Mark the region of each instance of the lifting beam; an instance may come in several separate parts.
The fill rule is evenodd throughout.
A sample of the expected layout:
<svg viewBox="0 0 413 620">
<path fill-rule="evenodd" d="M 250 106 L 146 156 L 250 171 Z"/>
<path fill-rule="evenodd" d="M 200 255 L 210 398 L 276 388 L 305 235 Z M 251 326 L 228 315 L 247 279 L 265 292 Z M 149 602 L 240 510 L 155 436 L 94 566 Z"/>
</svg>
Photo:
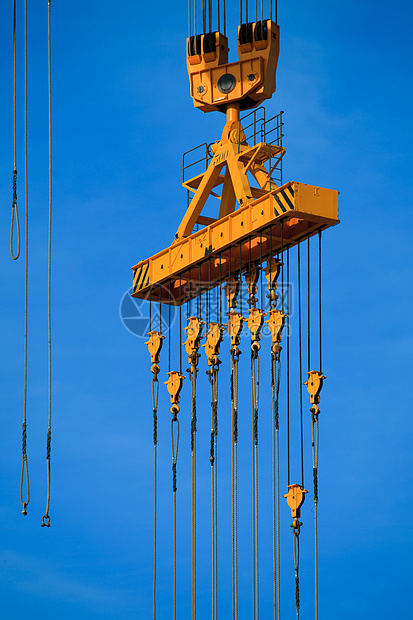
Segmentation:
<svg viewBox="0 0 413 620">
<path fill-rule="evenodd" d="M 251 261 L 266 259 L 278 251 L 294 246 L 303 239 L 338 223 L 338 191 L 292 181 L 278 187 L 271 178 L 271 167 L 268 172 L 264 165 L 269 161 L 276 163 L 284 154 L 286 148 L 261 142 L 251 147 L 247 144 L 239 118 L 239 104 L 234 104 L 226 109 L 227 121 L 220 141 L 212 145 L 213 156 L 205 172 L 182 184 L 195 192 L 171 246 L 149 258 L 141 261 L 133 267 L 133 297 L 148 299 L 150 293 L 152 301 L 178 305 L 196 297 L 210 287 L 226 278 L 229 273 L 239 274 L 246 270 Z M 201 212 L 213 189 L 222 184 L 218 218 L 194 233 L 194 226 L 202 217 Z M 260 187 L 251 187 L 247 173 L 251 173 Z"/>
</svg>

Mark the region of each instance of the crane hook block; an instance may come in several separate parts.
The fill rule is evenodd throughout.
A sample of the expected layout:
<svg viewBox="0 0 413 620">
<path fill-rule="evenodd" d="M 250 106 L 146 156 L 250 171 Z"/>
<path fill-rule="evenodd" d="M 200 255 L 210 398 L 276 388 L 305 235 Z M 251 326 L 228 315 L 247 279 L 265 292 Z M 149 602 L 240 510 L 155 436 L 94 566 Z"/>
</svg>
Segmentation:
<svg viewBox="0 0 413 620">
<path fill-rule="evenodd" d="M 277 280 L 279 276 L 280 270 L 282 263 L 279 259 L 275 258 L 267 260 L 267 265 L 265 269 L 265 274 L 268 284 L 268 289 L 270 293 L 268 297 L 271 303 L 275 302 L 277 298 L 275 292 L 277 288 Z"/>
<path fill-rule="evenodd" d="M 281 341 L 281 334 L 284 327 L 286 315 L 281 311 L 274 308 L 269 311 L 269 319 L 264 323 L 268 324 L 272 339 L 272 350 L 277 356 L 279 353 L 281 348 L 279 344 Z"/>
<path fill-rule="evenodd" d="M 245 275 L 245 279 L 247 283 L 248 289 L 248 297 L 249 295 L 248 303 L 250 307 L 254 307 L 258 299 L 254 296 L 257 292 L 257 284 L 259 276 L 259 269 L 255 266 L 250 268 Z"/>
<path fill-rule="evenodd" d="M 224 289 L 227 299 L 230 312 L 233 312 L 237 305 L 237 298 L 239 290 L 240 282 L 235 276 L 234 279 L 229 280 L 224 287 Z"/>
<path fill-rule="evenodd" d="M 223 334 L 225 327 L 216 322 L 213 322 L 208 324 L 208 330 L 205 335 L 206 337 L 206 343 L 202 345 L 205 349 L 209 366 L 218 366 L 220 362 L 219 363 L 218 357 L 220 350 L 220 345 L 223 338 Z"/>
<path fill-rule="evenodd" d="M 309 377 L 307 382 L 305 384 L 310 395 L 310 400 L 311 404 L 317 405 L 320 401 L 320 397 L 319 395 L 321 390 L 323 386 L 323 382 L 326 378 L 321 372 L 313 370 L 308 372 Z"/>
<path fill-rule="evenodd" d="M 297 519 L 300 517 L 300 513 L 301 507 L 304 504 L 305 494 L 309 492 L 303 488 L 298 484 L 288 485 L 289 490 L 287 494 L 282 496 L 287 499 L 287 503 L 291 510 L 291 515 L 293 519 Z"/>
<path fill-rule="evenodd" d="M 149 340 L 145 343 L 148 347 L 151 358 L 151 363 L 157 365 L 160 361 L 160 352 L 162 348 L 163 340 L 166 337 L 159 331 L 150 331 L 148 335 L 149 335 Z"/>
<path fill-rule="evenodd" d="M 177 405 L 180 401 L 180 392 L 183 386 L 183 381 L 186 377 L 178 371 L 172 371 L 168 373 L 168 379 L 165 383 L 169 392 L 172 405 Z"/>
<path fill-rule="evenodd" d="M 232 312 L 228 312 L 228 318 L 227 329 L 230 337 L 231 343 L 231 348 L 234 354 L 238 356 L 240 353 L 238 346 L 240 343 L 241 338 L 240 338 L 243 326 L 244 319 L 242 315 L 238 313 Z"/>
<path fill-rule="evenodd" d="M 261 337 L 261 331 L 266 313 L 256 308 L 250 308 L 249 312 L 249 316 L 247 320 L 248 326 L 250 330 L 251 334 L 251 349 L 258 351 L 260 347 L 258 343 Z"/>
<path fill-rule="evenodd" d="M 197 356 L 200 345 L 200 341 L 203 336 L 201 334 L 204 323 L 202 320 L 196 317 L 191 317 L 187 319 L 187 327 L 183 328 L 186 332 L 187 338 L 183 344 L 185 347 L 188 357 L 189 364 L 194 365 L 194 361 L 197 361 Z"/>
</svg>

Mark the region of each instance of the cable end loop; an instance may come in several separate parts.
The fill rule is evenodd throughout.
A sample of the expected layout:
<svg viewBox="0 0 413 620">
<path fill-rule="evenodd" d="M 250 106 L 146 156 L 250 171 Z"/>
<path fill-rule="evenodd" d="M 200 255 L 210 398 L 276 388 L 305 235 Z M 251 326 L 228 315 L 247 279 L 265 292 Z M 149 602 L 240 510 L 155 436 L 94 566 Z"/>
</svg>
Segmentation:
<svg viewBox="0 0 413 620">
<path fill-rule="evenodd" d="M 42 518 L 41 527 L 50 527 L 50 516 L 48 515 L 44 515 Z"/>
<path fill-rule="evenodd" d="M 23 516 L 26 516 L 27 514 L 27 503 L 25 503 L 27 502 L 23 503 L 23 507 L 22 512 Z"/>
</svg>

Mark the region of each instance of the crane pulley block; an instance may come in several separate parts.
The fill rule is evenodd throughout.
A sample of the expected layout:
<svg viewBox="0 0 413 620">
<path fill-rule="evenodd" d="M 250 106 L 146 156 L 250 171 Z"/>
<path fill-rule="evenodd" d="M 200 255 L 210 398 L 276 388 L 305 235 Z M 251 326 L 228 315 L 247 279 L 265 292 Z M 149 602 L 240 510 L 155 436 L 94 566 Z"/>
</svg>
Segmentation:
<svg viewBox="0 0 413 620">
<path fill-rule="evenodd" d="M 204 112 L 215 111 L 225 112 L 229 104 L 239 102 L 241 110 L 252 108 L 272 96 L 275 90 L 275 78 L 279 52 L 279 26 L 270 20 L 265 20 L 240 25 L 238 31 L 238 61 L 228 64 L 228 39 L 219 32 L 212 32 L 187 38 L 187 65 L 190 83 L 190 93 L 195 106 Z"/>
</svg>

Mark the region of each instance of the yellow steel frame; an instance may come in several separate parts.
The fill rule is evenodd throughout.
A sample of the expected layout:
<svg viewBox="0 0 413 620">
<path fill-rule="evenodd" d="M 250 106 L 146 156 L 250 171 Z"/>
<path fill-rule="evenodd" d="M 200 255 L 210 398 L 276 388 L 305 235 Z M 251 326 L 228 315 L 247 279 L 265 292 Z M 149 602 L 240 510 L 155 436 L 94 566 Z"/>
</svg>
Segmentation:
<svg viewBox="0 0 413 620">
<path fill-rule="evenodd" d="M 292 181 L 278 188 L 263 165 L 269 158 L 278 159 L 283 156 L 285 149 L 263 143 L 250 147 L 246 143 L 239 120 L 239 109 L 235 106 L 227 111 L 227 121 L 220 141 L 214 144 L 214 155 L 206 171 L 182 184 L 195 192 L 193 198 L 170 247 L 139 263 L 133 267 L 133 297 L 148 298 L 150 290 L 151 300 L 178 305 L 197 296 L 210 286 L 228 278 L 229 274 L 241 273 L 251 264 L 274 255 L 278 251 L 297 244 L 304 238 L 338 223 L 338 191 Z M 212 190 L 222 184 L 222 189 L 218 219 L 203 218 L 201 212 Z M 259 187 L 251 188 L 248 178 L 248 171 L 258 181 Z M 207 219 L 208 225 L 193 233 L 195 224 Z M 225 165 L 225 173 L 221 174 Z"/>
<path fill-rule="evenodd" d="M 187 40 L 187 64 L 194 105 L 204 111 L 218 110 L 226 112 L 227 120 L 220 140 L 211 145 L 213 156 L 206 171 L 184 182 L 183 186 L 195 194 L 178 228 L 172 245 L 133 267 L 133 287 L 132 296 L 170 304 L 181 304 L 233 275 L 243 273 L 254 264 L 273 257 L 278 251 L 294 245 L 318 231 L 338 223 L 338 191 L 291 181 L 277 188 L 271 175 L 285 153 L 285 148 L 261 142 L 252 146 L 248 146 L 239 118 L 240 109 L 251 108 L 272 95 L 275 89 L 275 75 L 279 52 L 279 27 L 268 19 L 266 23 L 266 38 L 262 39 L 256 24 L 252 24 L 253 38 L 248 42 L 238 42 L 239 62 L 228 64 L 228 41 L 221 33 L 209 33 L 209 41 L 204 54 L 204 34 Z M 201 214 L 210 195 L 220 200 L 220 206 L 217 220 Z M 235 78 L 234 87 L 225 96 L 218 92 L 218 79 L 229 72 Z M 215 35 L 215 48 L 211 50 L 211 34 Z M 255 180 L 257 187 L 250 186 L 249 177 Z M 193 233 L 195 225 L 205 226 Z M 213 190 L 222 186 L 221 194 Z M 269 161 L 268 171 L 264 165 Z"/>
</svg>

